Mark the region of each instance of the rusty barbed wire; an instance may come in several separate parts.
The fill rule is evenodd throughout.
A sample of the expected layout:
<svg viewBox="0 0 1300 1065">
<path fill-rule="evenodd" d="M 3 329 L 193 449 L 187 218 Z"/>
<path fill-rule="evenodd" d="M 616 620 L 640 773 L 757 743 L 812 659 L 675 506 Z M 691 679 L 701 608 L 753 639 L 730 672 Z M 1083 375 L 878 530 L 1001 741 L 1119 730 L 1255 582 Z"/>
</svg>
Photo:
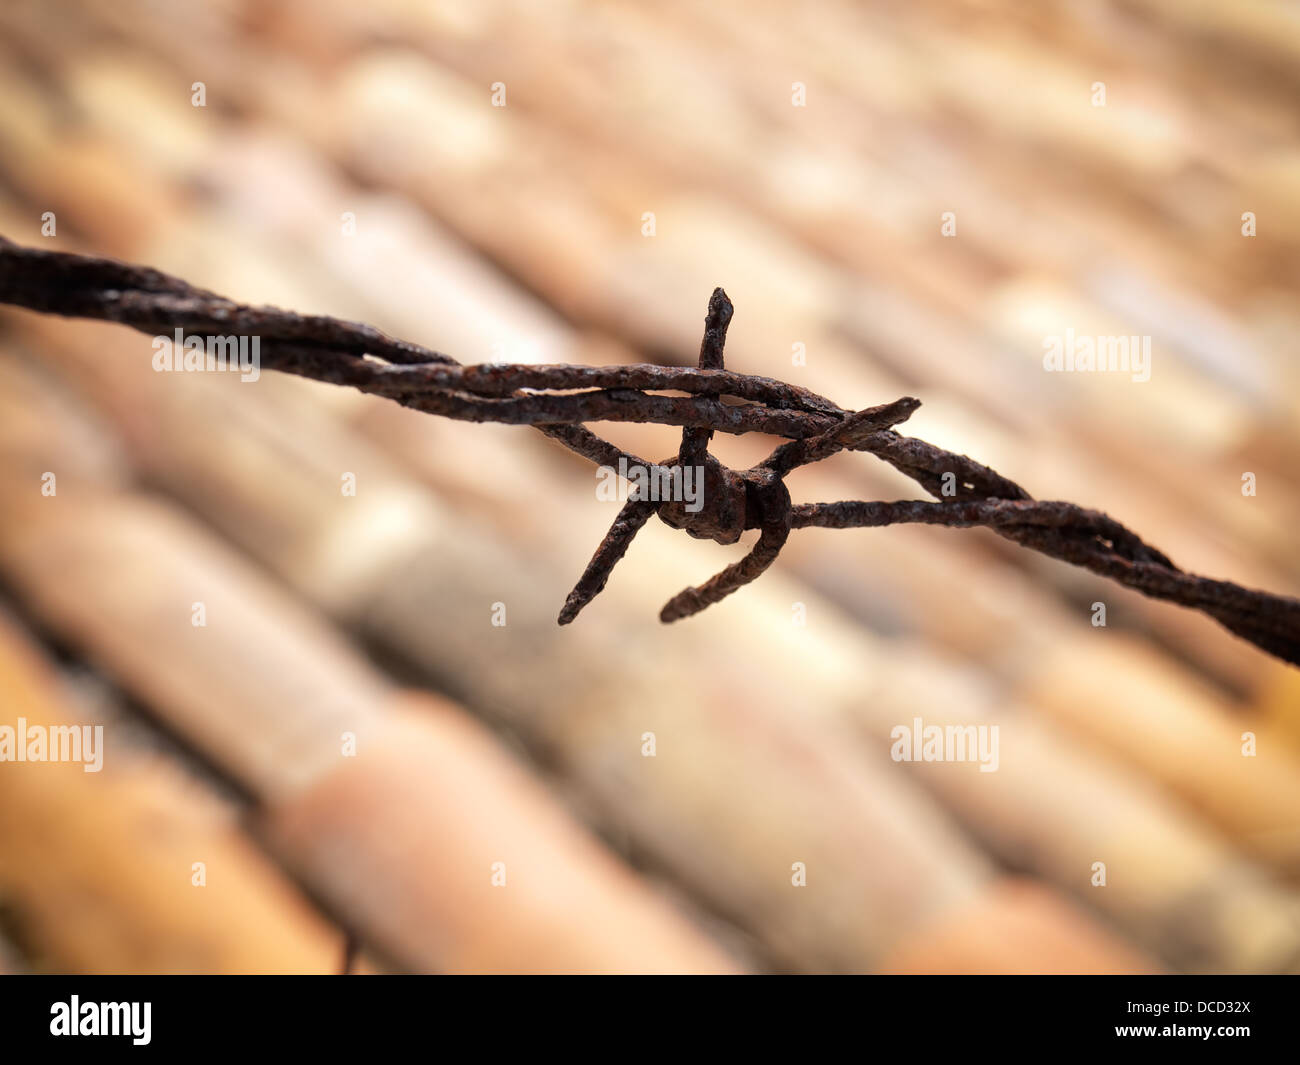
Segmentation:
<svg viewBox="0 0 1300 1065">
<path fill-rule="evenodd" d="M 698 366 L 462 365 L 443 353 L 389 337 L 373 327 L 333 318 L 240 304 L 150 268 L 100 258 L 22 247 L 0 236 L 0 302 L 50 314 L 118 322 L 152 335 L 173 332 L 258 337 L 263 367 L 358 389 L 424 412 L 464 421 L 530 425 L 590 461 L 662 479 L 687 466 L 703 472 L 703 506 L 691 513 L 678 501 L 632 498 L 626 503 L 560 612 L 559 622 L 566 625 L 603 589 L 612 569 L 652 514 L 698 538 L 733 544 L 747 528 L 761 530 L 752 552 L 698 588 L 688 588 L 671 599 L 659 615 L 665 623 L 695 614 L 756 578 L 775 560 L 791 531 L 811 527 L 843 529 L 917 522 L 959 528 L 984 526 L 1017 544 L 1092 571 L 1147 595 L 1202 611 L 1234 633 L 1287 662 L 1300 666 L 1300 600 L 1183 572 L 1164 554 L 1106 514 L 1063 501 L 1036 501 L 1021 486 L 974 460 L 895 431 L 921 404 L 909 397 L 854 413 L 800 386 L 725 370 L 722 355 L 733 306 L 720 288 L 711 296 Z M 863 501 L 793 504 L 783 482 L 788 472 L 842 450 L 866 451 L 895 467 L 939 500 Z M 679 453 L 657 464 L 623 450 L 584 427 L 590 421 L 657 423 L 684 429 Z M 788 439 L 750 470 L 730 470 L 707 452 L 712 433 L 762 432 Z"/>
</svg>

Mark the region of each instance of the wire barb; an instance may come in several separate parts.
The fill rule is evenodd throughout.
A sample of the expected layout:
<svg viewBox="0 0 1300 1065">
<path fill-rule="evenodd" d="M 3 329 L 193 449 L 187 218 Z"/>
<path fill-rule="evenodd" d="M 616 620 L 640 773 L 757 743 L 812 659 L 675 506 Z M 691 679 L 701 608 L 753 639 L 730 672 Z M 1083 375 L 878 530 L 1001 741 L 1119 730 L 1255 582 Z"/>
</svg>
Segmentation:
<svg viewBox="0 0 1300 1065">
<path fill-rule="evenodd" d="M 720 287 L 711 295 L 697 367 L 529 365 L 463 366 L 447 355 L 388 336 L 373 327 L 333 318 L 239 304 L 159 271 L 108 259 L 21 247 L 0 236 L 0 302 L 57 315 L 119 322 L 148 334 L 192 333 L 258 337 L 263 366 L 381 396 L 411 408 L 459 420 L 529 425 L 597 465 L 635 469 L 661 481 L 688 466 L 702 478 L 702 505 L 692 512 L 680 500 L 628 501 L 564 605 L 558 621 L 567 625 L 603 589 L 612 570 L 651 515 L 698 538 L 733 544 L 747 528 L 761 530 L 751 553 L 698 588 L 688 588 L 671 599 L 659 615 L 665 623 L 695 614 L 753 580 L 773 563 L 793 529 L 873 527 L 914 522 L 959 528 L 983 526 L 1024 547 L 1115 580 L 1148 596 L 1199 610 L 1259 648 L 1300 666 L 1300 600 L 1182 572 L 1167 556 L 1103 513 L 1064 502 L 1034 500 L 1021 486 L 968 457 L 895 431 L 920 405 L 909 397 L 853 413 L 802 387 L 724 369 L 723 349 L 734 306 Z M 783 480 L 789 472 L 842 450 L 866 451 L 893 466 L 941 501 L 859 501 L 793 505 Z M 589 421 L 646 422 L 683 427 L 678 455 L 658 465 L 623 450 L 585 427 Z M 762 432 L 786 438 L 763 462 L 746 471 L 730 470 L 707 452 L 712 432 Z"/>
</svg>

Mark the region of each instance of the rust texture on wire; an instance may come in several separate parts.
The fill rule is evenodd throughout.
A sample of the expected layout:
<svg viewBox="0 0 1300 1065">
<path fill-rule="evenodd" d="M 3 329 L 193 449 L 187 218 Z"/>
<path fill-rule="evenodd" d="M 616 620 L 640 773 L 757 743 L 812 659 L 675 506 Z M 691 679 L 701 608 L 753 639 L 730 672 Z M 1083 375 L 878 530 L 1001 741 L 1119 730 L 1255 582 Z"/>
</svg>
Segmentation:
<svg viewBox="0 0 1300 1065">
<path fill-rule="evenodd" d="M 792 530 L 808 527 L 843 528 L 920 523 L 960 528 L 983 526 L 1016 543 L 1107 577 L 1147 595 L 1202 611 L 1234 633 L 1287 662 L 1300 665 L 1300 601 L 1183 572 L 1158 550 L 1105 514 L 1066 502 L 1034 500 L 1021 486 L 966 456 L 952 453 L 896 431 L 920 404 L 911 397 L 854 412 L 798 386 L 723 369 L 723 347 L 733 307 L 720 288 L 710 298 L 698 366 L 461 365 L 447 355 L 392 338 L 365 324 L 239 304 L 152 269 L 99 258 L 20 247 L 0 236 L 0 301 L 40 312 L 123 323 L 148 334 L 184 333 L 258 337 L 263 367 L 358 389 L 424 412 L 460 420 L 530 425 L 596 464 L 641 470 L 647 479 L 668 478 L 689 468 L 702 473 L 702 506 L 692 513 L 680 500 L 629 499 L 558 615 L 561 624 L 569 623 L 604 586 L 612 569 L 652 514 L 698 538 L 734 544 L 748 528 L 761 533 L 750 553 L 698 588 L 687 588 L 664 605 L 660 620 L 671 622 L 698 612 L 756 578 L 774 561 Z M 907 475 L 938 500 L 876 501 L 792 504 L 783 480 L 790 471 L 842 450 L 867 451 Z M 657 423 L 683 428 L 679 453 L 655 464 L 625 451 L 584 427 L 590 421 Z M 786 438 L 764 461 L 748 470 L 730 470 L 707 452 L 712 434 L 760 432 Z"/>
</svg>

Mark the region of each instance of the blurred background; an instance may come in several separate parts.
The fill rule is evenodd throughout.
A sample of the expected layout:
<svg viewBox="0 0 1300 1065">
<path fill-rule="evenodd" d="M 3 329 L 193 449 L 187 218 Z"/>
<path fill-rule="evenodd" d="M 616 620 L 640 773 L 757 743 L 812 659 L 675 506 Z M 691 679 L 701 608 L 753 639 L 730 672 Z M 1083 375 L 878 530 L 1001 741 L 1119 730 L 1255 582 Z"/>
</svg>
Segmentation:
<svg viewBox="0 0 1300 1065">
<path fill-rule="evenodd" d="M 888 972 L 1277 972 L 1300 970 L 1300 675 L 1197 614 L 1155 602 L 972 529 L 801 530 L 763 579 L 693 620 L 662 627 L 658 607 L 744 553 L 648 525 L 601 595 L 570 628 L 554 618 L 618 506 L 597 500 L 592 468 L 529 429 L 438 421 L 350 391 L 285 377 L 153 373 L 149 339 L 125 328 L 0 309 L 0 724 L 104 724 L 104 766 L 0 763 L 0 970 L 47 972 L 629 971 Z M 0 233 L 19 243 L 145 262 L 237 300 L 352 318 L 469 361 L 693 364 L 712 287 L 735 300 L 727 367 L 802 384 L 854 409 L 912 394 L 924 402 L 905 431 L 989 464 L 1035 494 L 1106 510 L 1191 571 L 1292 595 L 1300 593 L 1300 306 L 1300 16 L 1292 3 L 1166 0 L 754 3 L 12 0 L 0 7 Z M 795 501 L 919 497 L 919 488 L 865 454 L 844 454 L 789 479 Z M 1043 372 L 1044 337 L 1075 334 L 1151 337 L 1151 376 Z M 891 728 L 923 723 L 998 726 L 1000 764 L 891 761 Z M 677 429 L 592 426 L 644 456 L 674 453 Z M 717 436 L 713 451 L 732 466 L 756 461 L 773 441 Z"/>
</svg>

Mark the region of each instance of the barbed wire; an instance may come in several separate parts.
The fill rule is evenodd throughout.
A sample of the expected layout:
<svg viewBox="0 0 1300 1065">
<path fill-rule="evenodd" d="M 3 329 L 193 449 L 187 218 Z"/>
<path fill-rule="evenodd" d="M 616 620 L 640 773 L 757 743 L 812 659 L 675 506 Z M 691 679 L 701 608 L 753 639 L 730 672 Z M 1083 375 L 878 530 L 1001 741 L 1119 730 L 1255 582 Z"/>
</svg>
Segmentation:
<svg viewBox="0 0 1300 1065">
<path fill-rule="evenodd" d="M 659 615 L 665 623 L 695 614 L 757 577 L 776 559 L 791 530 L 814 527 L 842 529 L 920 523 L 958 528 L 984 526 L 1017 544 L 1092 571 L 1149 596 L 1202 611 L 1234 633 L 1287 662 L 1300 666 L 1300 600 L 1183 572 L 1165 555 L 1106 514 L 1067 502 L 1034 500 L 1021 486 L 968 456 L 952 453 L 896 430 L 921 404 L 909 397 L 854 413 L 796 384 L 725 370 L 722 356 L 733 305 L 720 288 L 711 295 L 698 367 L 643 364 L 603 366 L 501 364 L 463 365 L 445 354 L 390 337 L 373 327 L 329 317 L 240 304 L 153 269 L 97 257 L 21 247 L 0 236 L 0 302 L 55 315 L 119 322 L 151 335 L 182 333 L 258 338 L 261 366 L 374 394 L 423 412 L 464 421 L 530 425 L 591 462 L 662 480 L 691 467 L 702 475 L 700 509 L 691 512 L 681 501 L 634 497 L 625 505 L 559 614 L 566 624 L 604 587 L 612 569 L 651 514 L 699 538 L 734 544 L 744 530 L 758 528 L 761 534 L 751 553 L 698 588 L 688 588 L 668 602 Z M 866 451 L 899 470 L 939 500 L 863 501 L 793 504 L 783 482 L 789 472 L 842 450 Z M 684 429 L 678 454 L 657 463 L 623 450 L 585 427 L 592 421 L 656 423 Z M 736 434 L 760 432 L 788 439 L 750 470 L 731 470 L 707 452 L 714 431 Z"/>
</svg>

